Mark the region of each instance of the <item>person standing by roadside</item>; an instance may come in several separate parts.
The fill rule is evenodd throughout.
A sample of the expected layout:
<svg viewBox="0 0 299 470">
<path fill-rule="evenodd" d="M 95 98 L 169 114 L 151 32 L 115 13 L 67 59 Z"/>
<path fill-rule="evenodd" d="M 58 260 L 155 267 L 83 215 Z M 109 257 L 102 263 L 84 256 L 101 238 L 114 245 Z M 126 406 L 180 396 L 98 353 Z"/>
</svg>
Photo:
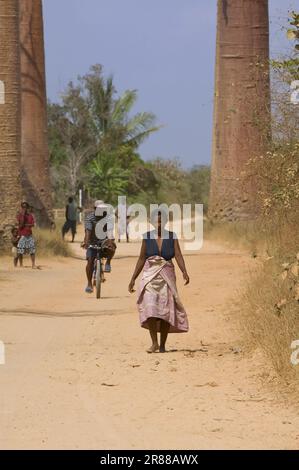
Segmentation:
<svg viewBox="0 0 299 470">
<path fill-rule="evenodd" d="M 66 207 L 65 217 L 66 219 L 65 223 L 62 228 L 62 236 L 64 240 L 66 234 L 71 230 L 72 236 L 72 243 L 74 242 L 77 229 L 77 228 L 78 207 L 73 197 L 69 197 Z"/>
<path fill-rule="evenodd" d="M 14 267 L 17 267 L 19 258 L 18 251 L 17 246 L 18 248 L 18 243 L 20 238 L 19 233 L 19 231 L 17 227 L 13 227 L 11 231 L 11 237 L 12 249 L 12 253 L 14 265 Z"/>
<path fill-rule="evenodd" d="M 17 252 L 20 264 L 20 266 L 23 266 L 23 254 L 30 254 L 33 269 L 36 267 L 35 262 L 35 258 L 36 248 L 35 241 L 32 234 L 32 228 L 34 227 L 35 223 L 33 215 L 29 211 L 29 206 L 27 202 L 23 202 L 21 205 L 21 210 L 18 214 L 17 219 L 18 223 L 18 227 L 20 239 L 17 246 Z"/>
</svg>

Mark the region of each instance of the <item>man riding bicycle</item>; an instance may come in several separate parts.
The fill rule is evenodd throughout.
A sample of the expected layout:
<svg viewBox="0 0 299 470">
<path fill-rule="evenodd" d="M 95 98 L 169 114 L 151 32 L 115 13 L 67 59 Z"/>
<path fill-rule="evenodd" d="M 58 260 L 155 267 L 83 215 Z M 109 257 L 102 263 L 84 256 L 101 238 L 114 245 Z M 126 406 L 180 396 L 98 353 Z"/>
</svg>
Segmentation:
<svg viewBox="0 0 299 470">
<path fill-rule="evenodd" d="M 111 272 L 111 260 L 115 254 L 116 246 L 112 234 L 112 230 L 110 226 L 109 216 L 107 214 L 108 207 L 101 199 L 94 202 L 94 211 L 87 215 L 85 221 L 85 237 L 82 245 L 86 250 L 86 260 L 87 258 L 86 273 L 88 285 L 85 290 L 86 293 L 93 293 L 93 287 L 92 283 L 94 268 L 94 264 L 97 257 L 97 250 L 91 247 L 94 246 L 101 246 L 105 242 L 108 254 L 104 270 L 104 272 L 109 273 Z M 106 219 L 106 223 L 103 225 L 101 238 L 98 238 L 96 232 L 96 225 L 104 219 Z"/>
</svg>

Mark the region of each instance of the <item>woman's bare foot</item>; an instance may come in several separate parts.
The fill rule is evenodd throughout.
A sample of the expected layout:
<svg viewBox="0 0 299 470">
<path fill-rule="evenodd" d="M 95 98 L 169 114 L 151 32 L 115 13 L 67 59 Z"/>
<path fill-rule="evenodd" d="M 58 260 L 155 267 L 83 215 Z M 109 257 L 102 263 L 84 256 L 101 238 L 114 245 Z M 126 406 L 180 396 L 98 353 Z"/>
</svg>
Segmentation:
<svg viewBox="0 0 299 470">
<path fill-rule="evenodd" d="M 153 353 L 159 350 L 159 346 L 158 344 L 154 344 L 149 348 L 147 350 L 148 353 Z"/>
</svg>

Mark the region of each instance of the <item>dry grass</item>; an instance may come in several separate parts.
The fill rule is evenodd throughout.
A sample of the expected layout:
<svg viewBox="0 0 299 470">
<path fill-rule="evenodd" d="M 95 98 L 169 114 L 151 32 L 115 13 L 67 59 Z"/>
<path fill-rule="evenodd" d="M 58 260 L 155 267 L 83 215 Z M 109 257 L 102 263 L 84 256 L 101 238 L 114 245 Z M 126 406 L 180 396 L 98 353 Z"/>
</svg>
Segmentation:
<svg viewBox="0 0 299 470">
<path fill-rule="evenodd" d="M 259 267 L 251 276 L 238 303 L 241 314 L 240 323 L 242 330 L 245 331 L 247 345 L 252 349 L 261 348 L 270 364 L 275 370 L 280 380 L 291 389 L 298 389 L 299 381 L 299 365 L 295 366 L 291 364 L 291 343 L 299 338 L 299 302 L 295 300 L 293 286 L 287 280 L 283 280 L 281 276 L 283 269 L 282 264 L 296 262 L 296 255 L 299 251 L 299 232 L 296 225 L 291 222 L 273 221 L 268 222 L 262 221 L 251 222 L 225 223 L 217 225 L 206 224 L 205 236 L 210 239 L 218 240 L 230 246 L 248 251 L 255 256 L 261 257 L 262 262 Z M 280 309 L 276 306 L 284 299 L 285 303 Z"/>
<path fill-rule="evenodd" d="M 56 222 L 56 228 L 55 230 L 36 228 L 34 228 L 33 232 L 33 236 L 36 241 L 37 249 L 37 256 L 46 257 L 50 256 L 67 257 L 72 255 L 70 245 L 62 240 L 61 230 L 63 223 L 62 219 L 57 221 Z M 11 256 L 11 248 L 10 237 L 8 243 L 1 245 L 0 252 L 0 256 Z"/>
<path fill-rule="evenodd" d="M 284 383 L 298 389 L 299 379 L 299 365 L 295 366 L 291 364 L 291 343 L 295 340 L 299 340 L 299 303 L 294 298 L 294 293 L 290 288 L 290 284 L 282 280 L 281 275 L 282 269 L 281 264 L 274 259 L 265 262 L 258 272 L 253 275 L 241 298 L 241 325 L 244 329 L 246 333 L 247 342 L 252 348 L 261 347 L 270 363 Z M 276 306 L 283 300 L 287 301 L 283 307 L 279 308 Z"/>
<path fill-rule="evenodd" d="M 292 257 L 299 249 L 299 241 L 297 224 L 289 222 L 283 222 L 280 218 L 276 221 L 270 220 L 257 220 L 253 221 L 227 222 L 213 224 L 207 220 L 204 225 L 204 236 L 211 240 L 219 241 L 233 248 L 243 249 L 256 256 L 261 255 L 268 257 L 274 257 L 277 259 L 285 260 Z"/>
<path fill-rule="evenodd" d="M 67 257 L 71 255 L 71 251 L 68 244 L 62 240 L 61 233 L 59 229 L 53 231 L 42 229 L 36 229 L 34 232 L 34 236 L 36 240 L 37 246 L 37 252 L 38 256 L 50 256 Z"/>
<path fill-rule="evenodd" d="M 231 247 L 248 251 L 253 255 L 267 251 L 267 246 L 268 232 L 264 226 L 262 231 L 260 225 L 256 222 L 226 222 L 213 224 L 207 220 L 204 225 L 204 237 L 211 240 L 220 241 Z"/>
</svg>

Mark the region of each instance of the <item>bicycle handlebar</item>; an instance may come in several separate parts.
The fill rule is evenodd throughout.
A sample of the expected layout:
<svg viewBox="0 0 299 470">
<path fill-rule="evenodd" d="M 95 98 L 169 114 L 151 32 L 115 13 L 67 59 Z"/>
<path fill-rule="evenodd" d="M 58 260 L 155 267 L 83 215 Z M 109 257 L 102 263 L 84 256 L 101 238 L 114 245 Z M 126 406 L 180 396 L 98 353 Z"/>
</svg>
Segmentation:
<svg viewBox="0 0 299 470">
<path fill-rule="evenodd" d="M 98 245 L 89 245 L 88 249 L 89 248 L 97 250 L 100 250 L 98 251 L 102 250 L 102 247 Z"/>
</svg>

